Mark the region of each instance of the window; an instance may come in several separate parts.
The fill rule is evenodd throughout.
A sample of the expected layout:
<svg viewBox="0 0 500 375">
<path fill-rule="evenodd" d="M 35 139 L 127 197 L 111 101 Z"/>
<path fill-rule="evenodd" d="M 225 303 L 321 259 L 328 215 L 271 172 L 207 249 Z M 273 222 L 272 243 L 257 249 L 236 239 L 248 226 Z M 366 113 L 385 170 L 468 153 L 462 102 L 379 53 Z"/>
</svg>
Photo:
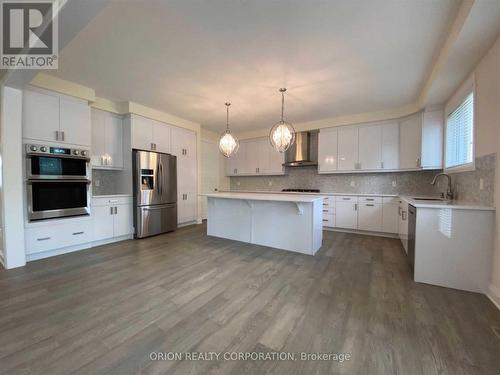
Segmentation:
<svg viewBox="0 0 500 375">
<path fill-rule="evenodd" d="M 450 168 L 461 167 L 473 164 L 473 145 L 474 123 L 474 95 L 472 92 L 458 105 L 459 106 L 448 115 L 446 123 L 446 144 L 445 167 Z"/>
</svg>

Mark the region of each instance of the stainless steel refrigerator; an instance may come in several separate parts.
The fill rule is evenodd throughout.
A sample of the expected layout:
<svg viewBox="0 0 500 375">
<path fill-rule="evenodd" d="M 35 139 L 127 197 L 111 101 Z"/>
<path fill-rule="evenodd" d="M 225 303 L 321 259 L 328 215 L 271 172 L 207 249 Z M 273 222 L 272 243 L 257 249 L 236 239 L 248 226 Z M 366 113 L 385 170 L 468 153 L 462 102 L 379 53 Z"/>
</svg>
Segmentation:
<svg viewBox="0 0 500 375">
<path fill-rule="evenodd" d="M 172 155 L 163 153 L 138 150 L 133 150 L 133 162 L 134 216 L 135 238 L 142 238 L 175 230 L 177 227 L 177 180 L 176 157 Z"/>
</svg>

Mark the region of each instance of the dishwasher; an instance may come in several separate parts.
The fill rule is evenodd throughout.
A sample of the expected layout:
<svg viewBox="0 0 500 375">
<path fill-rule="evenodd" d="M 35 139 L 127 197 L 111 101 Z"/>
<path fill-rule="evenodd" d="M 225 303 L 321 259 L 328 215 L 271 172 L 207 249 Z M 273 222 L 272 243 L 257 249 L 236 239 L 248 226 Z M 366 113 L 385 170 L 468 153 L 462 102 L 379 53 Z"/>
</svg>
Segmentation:
<svg viewBox="0 0 500 375">
<path fill-rule="evenodd" d="M 414 276 L 415 264 L 415 245 L 416 219 L 417 209 L 412 205 L 408 205 L 408 257 L 412 273 L 412 276 Z"/>
</svg>

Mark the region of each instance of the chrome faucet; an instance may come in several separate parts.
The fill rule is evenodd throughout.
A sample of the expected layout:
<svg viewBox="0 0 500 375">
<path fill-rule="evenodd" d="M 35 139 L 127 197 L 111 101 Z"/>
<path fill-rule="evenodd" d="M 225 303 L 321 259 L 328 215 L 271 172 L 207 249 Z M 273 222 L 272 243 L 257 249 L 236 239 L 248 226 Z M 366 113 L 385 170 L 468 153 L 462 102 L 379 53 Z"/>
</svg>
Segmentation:
<svg viewBox="0 0 500 375">
<path fill-rule="evenodd" d="M 446 195 L 446 199 L 451 200 L 454 198 L 454 194 L 452 189 L 451 186 L 451 178 L 448 174 L 442 173 L 438 173 L 433 179 L 431 183 L 433 185 L 435 185 L 437 181 L 440 176 L 444 176 L 446 177 L 448 182 L 447 187 Z M 445 198 L 445 195 L 442 191 L 441 196 L 443 198 Z"/>
</svg>

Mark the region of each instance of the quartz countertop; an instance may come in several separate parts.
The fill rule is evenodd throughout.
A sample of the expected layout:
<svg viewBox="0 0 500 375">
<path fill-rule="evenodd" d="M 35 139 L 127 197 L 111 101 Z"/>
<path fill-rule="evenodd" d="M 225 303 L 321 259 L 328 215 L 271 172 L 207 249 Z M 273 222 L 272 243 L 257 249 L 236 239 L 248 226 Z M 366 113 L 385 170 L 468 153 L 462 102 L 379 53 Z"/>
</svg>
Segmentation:
<svg viewBox="0 0 500 375">
<path fill-rule="evenodd" d="M 108 195 L 93 195 L 92 198 L 111 198 L 128 197 L 132 197 L 132 194 L 110 194 Z"/>
<path fill-rule="evenodd" d="M 412 197 L 401 195 L 400 198 L 413 206 L 417 208 L 449 208 L 454 209 L 477 210 L 487 210 L 494 211 L 495 207 L 491 206 L 487 206 L 469 202 L 457 200 L 453 200 L 449 201 L 445 200 L 441 200 L 437 201 L 433 200 L 417 200 L 413 198 L 439 198 L 437 197 Z"/>
<path fill-rule="evenodd" d="M 315 201 L 324 199 L 324 195 L 316 194 L 279 193 L 275 193 L 267 192 L 269 193 L 247 192 L 219 192 L 215 193 L 206 194 L 204 195 L 211 198 L 234 199 L 249 200 L 272 201 L 299 202 L 306 203 L 310 203 Z"/>
<path fill-rule="evenodd" d="M 310 195 L 333 196 L 366 196 L 387 197 L 398 197 L 398 194 L 389 194 L 367 193 L 357 193 L 335 192 L 293 192 L 271 191 L 257 191 L 235 190 L 230 191 L 219 191 L 225 193 L 247 193 L 270 194 L 281 194 L 304 195 Z"/>
</svg>

